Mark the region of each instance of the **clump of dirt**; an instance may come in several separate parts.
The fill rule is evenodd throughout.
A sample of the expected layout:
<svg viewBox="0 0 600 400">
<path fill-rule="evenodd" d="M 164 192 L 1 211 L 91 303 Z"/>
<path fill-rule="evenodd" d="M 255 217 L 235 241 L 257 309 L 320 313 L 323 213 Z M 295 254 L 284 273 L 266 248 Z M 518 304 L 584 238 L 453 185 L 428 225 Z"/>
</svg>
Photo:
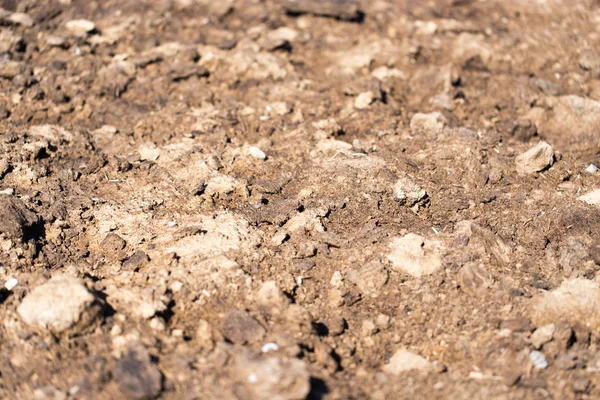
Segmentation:
<svg viewBox="0 0 600 400">
<path fill-rule="evenodd" d="M 493 1 L 327 0 L 191 0 L 155 1 L 5 0 L 0 2 L 0 183 L 0 377 L 0 397 L 24 399 L 181 398 L 241 399 L 538 398 L 600 398 L 600 361 L 598 320 L 600 247 L 600 141 L 600 63 L 597 2 L 586 0 Z"/>
</svg>

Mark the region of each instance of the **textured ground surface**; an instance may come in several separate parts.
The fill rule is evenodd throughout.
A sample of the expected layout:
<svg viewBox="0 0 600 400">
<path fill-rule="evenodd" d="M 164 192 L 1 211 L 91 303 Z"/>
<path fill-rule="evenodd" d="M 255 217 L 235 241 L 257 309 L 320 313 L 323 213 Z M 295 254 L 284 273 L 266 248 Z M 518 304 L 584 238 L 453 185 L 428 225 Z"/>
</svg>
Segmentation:
<svg viewBox="0 0 600 400">
<path fill-rule="evenodd" d="M 209 1 L 200 0 L 92 1 L 2 0 L 0 15 L 0 282 L 7 284 L 0 292 L 0 397 L 24 399 L 372 399 L 417 398 L 487 399 L 600 398 L 600 275 L 600 176 L 590 164 L 600 165 L 600 5 L 593 0 L 391 0 L 361 1 L 359 9 L 330 0 L 324 3 L 265 0 Z"/>
</svg>

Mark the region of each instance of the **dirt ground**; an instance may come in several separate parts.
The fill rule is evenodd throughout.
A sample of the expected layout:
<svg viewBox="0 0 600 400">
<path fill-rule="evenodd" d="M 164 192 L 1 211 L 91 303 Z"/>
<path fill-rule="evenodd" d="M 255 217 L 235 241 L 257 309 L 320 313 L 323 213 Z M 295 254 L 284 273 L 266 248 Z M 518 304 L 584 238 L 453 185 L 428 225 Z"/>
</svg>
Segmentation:
<svg viewBox="0 0 600 400">
<path fill-rule="evenodd" d="M 0 397 L 7 399 L 456 399 L 600 399 L 600 171 L 600 73 L 600 2 L 593 0 L 216 0 L 0 0 L 0 233 Z"/>
</svg>

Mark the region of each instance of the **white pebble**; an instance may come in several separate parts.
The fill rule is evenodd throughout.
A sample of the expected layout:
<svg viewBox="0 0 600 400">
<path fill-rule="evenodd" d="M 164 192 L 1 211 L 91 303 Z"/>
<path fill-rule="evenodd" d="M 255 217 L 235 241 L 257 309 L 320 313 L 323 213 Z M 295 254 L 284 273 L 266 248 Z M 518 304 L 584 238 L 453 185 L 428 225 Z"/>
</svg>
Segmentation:
<svg viewBox="0 0 600 400">
<path fill-rule="evenodd" d="M 272 342 L 268 343 L 267 343 L 262 346 L 261 351 L 264 353 L 266 353 L 270 351 L 275 351 L 279 350 L 279 348 L 277 344 Z"/>
<path fill-rule="evenodd" d="M 592 164 L 590 164 L 585 170 L 585 172 L 592 174 L 596 173 L 598 171 L 598 167 L 596 165 Z"/>
<path fill-rule="evenodd" d="M 258 380 L 258 378 L 256 374 L 254 373 L 250 373 L 247 379 L 249 383 L 253 384 L 257 382 Z"/>
<path fill-rule="evenodd" d="M 263 116 L 259 116 L 259 120 L 262 121 L 266 121 L 270 119 L 271 118 L 267 115 L 261 115 Z"/>
<path fill-rule="evenodd" d="M 18 280 L 14 278 L 9 278 L 5 283 L 5 288 L 10 291 L 16 287 L 18 283 Z"/>
<path fill-rule="evenodd" d="M 175 221 L 169 221 L 168 224 L 169 227 L 173 227 L 177 226 L 177 222 Z"/>
<path fill-rule="evenodd" d="M 541 352 L 537 351 L 532 351 L 529 356 L 529 358 L 534 367 L 538 369 L 544 369 L 548 367 L 548 362 L 546 358 Z"/>
<path fill-rule="evenodd" d="M 250 154 L 255 158 L 263 160 L 266 159 L 266 155 L 262 150 L 257 147 L 253 146 L 252 145 L 249 149 Z"/>
</svg>

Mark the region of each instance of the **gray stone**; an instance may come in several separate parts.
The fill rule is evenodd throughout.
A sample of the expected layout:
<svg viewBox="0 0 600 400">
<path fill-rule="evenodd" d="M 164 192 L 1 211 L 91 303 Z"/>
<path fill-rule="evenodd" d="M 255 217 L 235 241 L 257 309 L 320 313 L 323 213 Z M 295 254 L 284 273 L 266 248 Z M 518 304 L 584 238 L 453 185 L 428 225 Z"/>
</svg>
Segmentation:
<svg viewBox="0 0 600 400">
<path fill-rule="evenodd" d="M 223 327 L 223 335 L 232 342 L 236 344 L 242 344 L 255 342 L 261 340 L 264 336 L 266 332 L 264 328 L 250 314 L 245 311 L 237 310 L 232 310 L 226 315 Z"/>
<path fill-rule="evenodd" d="M 119 360 L 113 372 L 115 379 L 126 398 L 138 400 L 154 399 L 159 395 L 162 390 L 162 375 L 160 371 L 151 361 L 149 354 L 145 349 L 140 347 L 140 348 L 129 349 L 125 356 Z"/>
</svg>

